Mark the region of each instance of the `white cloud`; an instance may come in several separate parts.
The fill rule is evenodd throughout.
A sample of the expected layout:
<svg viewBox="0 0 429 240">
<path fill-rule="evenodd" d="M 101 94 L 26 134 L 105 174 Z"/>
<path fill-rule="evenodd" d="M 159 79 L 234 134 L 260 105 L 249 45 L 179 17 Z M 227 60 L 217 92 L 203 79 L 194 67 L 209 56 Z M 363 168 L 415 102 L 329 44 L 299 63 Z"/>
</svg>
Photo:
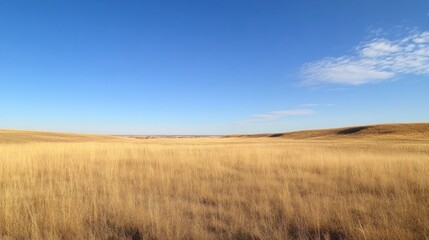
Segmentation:
<svg viewBox="0 0 429 240">
<path fill-rule="evenodd" d="M 308 104 L 303 104 L 299 106 L 306 107 L 316 107 L 320 106 L 320 104 L 314 103 L 306 103 Z"/>
<path fill-rule="evenodd" d="M 429 75 L 429 31 L 424 32 L 413 32 L 402 38 L 391 40 L 384 38 L 375 38 L 370 41 L 359 44 L 354 55 L 337 57 L 330 57 L 306 64 L 302 67 L 301 72 L 304 77 L 304 84 L 317 84 L 324 83 L 350 85 L 358 85 L 386 80 L 406 74 Z"/>
<path fill-rule="evenodd" d="M 356 50 L 360 51 L 363 57 L 370 57 L 368 58 L 374 57 L 378 57 L 386 55 L 396 53 L 394 52 L 398 52 L 402 49 L 400 47 L 386 40 L 377 40 L 366 44 L 363 48 L 359 48 Z"/>
<path fill-rule="evenodd" d="M 260 114 L 255 114 L 246 120 L 240 122 L 259 122 L 276 120 L 286 116 L 294 116 L 311 115 L 316 113 L 316 111 L 308 109 L 293 109 L 295 110 L 290 110 L 274 111 L 266 113 Z"/>
</svg>

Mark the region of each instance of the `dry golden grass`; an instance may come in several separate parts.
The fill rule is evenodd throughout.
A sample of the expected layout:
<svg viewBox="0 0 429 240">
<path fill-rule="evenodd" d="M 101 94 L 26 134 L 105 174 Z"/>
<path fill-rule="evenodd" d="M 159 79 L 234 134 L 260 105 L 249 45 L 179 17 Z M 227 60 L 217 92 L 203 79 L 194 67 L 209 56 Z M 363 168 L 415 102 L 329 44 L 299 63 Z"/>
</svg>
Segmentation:
<svg viewBox="0 0 429 240">
<path fill-rule="evenodd" d="M 0 143 L 0 239 L 285 239 L 429 239 L 429 141 L 395 141 L 293 140 L 266 138 L 156 139 L 119 141 L 113 137 L 111 141 L 95 142 L 46 142 Z"/>
<path fill-rule="evenodd" d="M 235 137 L 277 137 L 291 139 L 325 139 L 323 140 L 332 139 L 351 139 L 364 138 L 365 140 L 372 139 L 377 139 L 390 140 L 394 139 L 399 140 L 429 140 L 429 123 L 401 123 L 399 124 L 384 124 L 361 126 L 348 127 L 329 129 L 310 130 L 290 132 L 283 133 L 267 134 L 241 135 L 235 135 Z"/>
<path fill-rule="evenodd" d="M 26 143 L 33 142 L 37 143 L 44 142 L 119 142 L 126 142 L 131 140 L 125 137 L 114 136 L 102 135 L 80 134 L 61 133 L 51 132 L 30 131 L 18 130 L 0 130 L 0 143 Z"/>
</svg>

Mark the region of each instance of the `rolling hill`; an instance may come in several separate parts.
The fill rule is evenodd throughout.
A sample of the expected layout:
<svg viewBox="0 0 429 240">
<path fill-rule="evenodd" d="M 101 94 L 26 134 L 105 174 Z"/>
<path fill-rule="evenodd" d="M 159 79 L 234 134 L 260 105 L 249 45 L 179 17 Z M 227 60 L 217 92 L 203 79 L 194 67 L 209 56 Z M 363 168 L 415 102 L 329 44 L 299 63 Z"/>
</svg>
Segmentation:
<svg viewBox="0 0 429 240">
<path fill-rule="evenodd" d="M 102 142 L 106 141 L 110 142 L 115 141 L 131 141 L 131 139 L 124 137 L 105 135 L 82 134 L 64 133 L 51 132 L 35 131 L 13 130 L 0 130 L 0 143 L 17 143 L 40 142 Z"/>
<path fill-rule="evenodd" d="M 231 135 L 227 137 L 264 137 L 277 138 L 300 139 L 321 139 L 356 138 L 370 138 L 393 139 L 404 139 L 429 140 L 429 123 L 403 123 L 399 124 L 384 124 L 374 125 L 358 126 L 338 128 L 329 129 L 309 130 L 289 132 L 265 134 L 241 135 Z"/>
<path fill-rule="evenodd" d="M 248 138 L 269 138 L 292 139 L 318 139 L 322 140 L 325 139 L 329 140 L 338 139 L 387 139 L 410 140 L 429 140 L 429 123 L 403 123 L 399 124 L 383 124 L 326 129 L 310 130 L 297 131 L 280 133 L 255 134 L 229 135 L 225 137 Z M 0 143 L 16 143 L 39 142 L 105 142 L 132 141 L 141 140 L 147 138 L 152 138 L 147 136 L 143 138 L 132 136 L 120 136 L 104 135 L 84 134 L 64 133 L 35 131 L 13 130 L 0 130 Z M 170 136 L 156 136 L 156 138 L 165 138 Z M 196 136 L 187 136 L 193 138 Z"/>
</svg>

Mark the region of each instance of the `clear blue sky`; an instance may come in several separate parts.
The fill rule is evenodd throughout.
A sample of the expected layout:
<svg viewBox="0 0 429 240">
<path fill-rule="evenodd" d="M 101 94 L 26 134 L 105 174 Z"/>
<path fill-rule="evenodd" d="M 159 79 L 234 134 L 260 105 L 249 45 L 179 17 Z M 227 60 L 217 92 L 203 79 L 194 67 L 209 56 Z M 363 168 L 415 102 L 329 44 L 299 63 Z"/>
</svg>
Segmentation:
<svg viewBox="0 0 429 240">
<path fill-rule="evenodd" d="M 368 0 L 286 1 L 223 0 L 213 1 L 81 1 L 77 0 L 49 1 L 0 0 L 0 129 L 27 129 L 72 132 L 119 134 L 215 134 L 272 132 L 390 122 L 429 122 L 429 1 Z"/>
</svg>

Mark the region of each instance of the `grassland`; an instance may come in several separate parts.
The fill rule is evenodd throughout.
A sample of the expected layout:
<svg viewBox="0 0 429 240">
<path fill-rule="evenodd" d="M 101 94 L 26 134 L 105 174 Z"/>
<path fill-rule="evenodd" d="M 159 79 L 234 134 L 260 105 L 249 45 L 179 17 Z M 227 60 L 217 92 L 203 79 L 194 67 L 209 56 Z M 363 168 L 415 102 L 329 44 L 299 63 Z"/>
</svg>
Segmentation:
<svg viewBox="0 0 429 240">
<path fill-rule="evenodd" d="M 423 129 L 408 135 L 392 131 L 383 138 L 346 137 L 319 139 L 290 139 L 286 137 L 250 137 L 166 139 L 162 138 L 146 139 L 85 135 L 49 134 L 33 132 L 0 131 L 0 235 L 1 239 L 243 239 L 429 239 L 429 143 Z"/>
</svg>

